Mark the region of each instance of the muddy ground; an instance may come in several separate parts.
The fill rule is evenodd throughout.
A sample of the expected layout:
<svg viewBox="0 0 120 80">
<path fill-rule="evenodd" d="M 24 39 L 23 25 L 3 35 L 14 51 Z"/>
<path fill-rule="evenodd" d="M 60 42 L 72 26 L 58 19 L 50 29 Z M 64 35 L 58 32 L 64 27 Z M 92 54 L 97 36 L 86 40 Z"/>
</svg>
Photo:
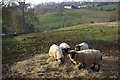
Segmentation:
<svg viewBox="0 0 120 80">
<path fill-rule="evenodd" d="M 6 74 L 3 75 L 3 78 L 76 78 L 77 77 L 82 78 L 86 78 L 84 79 L 89 78 L 87 79 L 97 78 L 101 79 L 105 78 L 109 79 L 110 78 L 119 78 L 119 71 L 120 69 L 118 68 L 120 61 L 119 62 L 118 57 L 110 56 L 103 56 L 103 60 L 101 62 L 101 68 L 99 72 L 94 71 L 91 69 L 89 68 L 92 66 L 86 66 L 86 69 L 83 69 L 83 68 L 79 70 L 78 67 L 78 65 L 74 65 L 67 56 L 66 61 L 65 63 L 60 66 L 59 67 L 59 63 L 58 61 L 54 61 L 53 58 L 49 58 L 48 54 L 40 54 L 38 55 L 37 55 L 33 57 L 23 61 L 18 62 L 11 66 Z M 98 66 L 94 67 L 97 68 L 97 67 Z"/>
</svg>

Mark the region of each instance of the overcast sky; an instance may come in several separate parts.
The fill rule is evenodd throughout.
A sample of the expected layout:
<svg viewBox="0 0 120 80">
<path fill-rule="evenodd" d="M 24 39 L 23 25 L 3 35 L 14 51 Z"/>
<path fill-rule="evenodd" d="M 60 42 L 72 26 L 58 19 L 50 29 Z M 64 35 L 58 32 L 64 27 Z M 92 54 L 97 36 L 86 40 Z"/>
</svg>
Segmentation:
<svg viewBox="0 0 120 80">
<path fill-rule="evenodd" d="M 88 1 L 86 2 L 91 1 L 99 2 L 97 1 L 108 2 L 116 2 L 120 1 L 120 0 L 25 0 L 26 3 L 30 3 L 34 5 L 35 3 L 35 5 L 40 3 L 51 2 L 62 2 L 75 1 Z M 16 2 L 25 1 L 23 0 L 0 0 L 0 2 L 3 1 L 9 1 L 14 2 L 15 1 Z"/>
<path fill-rule="evenodd" d="M 37 4 L 41 3 L 50 2 L 61 2 L 66 1 L 64 2 L 69 1 L 92 1 L 90 0 L 25 0 L 27 4 L 28 3 Z"/>
<path fill-rule="evenodd" d="M 37 4 L 41 3 L 50 2 L 62 2 L 65 1 L 63 2 L 70 1 L 95 1 L 96 3 L 96 1 L 109 2 L 116 2 L 120 1 L 120 0 L 25 0 L 27 4 L 28 3 Z"/>
</svg>

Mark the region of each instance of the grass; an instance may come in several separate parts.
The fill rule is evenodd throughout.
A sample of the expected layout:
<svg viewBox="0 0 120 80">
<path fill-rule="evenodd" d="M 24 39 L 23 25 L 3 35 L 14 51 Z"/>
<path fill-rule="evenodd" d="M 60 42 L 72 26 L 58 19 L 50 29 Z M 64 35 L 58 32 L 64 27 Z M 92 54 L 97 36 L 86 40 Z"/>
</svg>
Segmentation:
<svg viewBox="0 0 120 80">
<path fill-rule="evenodd" d="M 67 15 L 75 18 L 78 20 L 78 23 L 89 23 L 93 21 L 94 22 L 101 22 L 108 21 L 109 20 L 109 16 L 111 12 L 103 11 L 99 11 L 84 9 L 79 9 L 81 10 L 77 9 L 73 9 L 72 11 L 68 10 L 66 12 Z"/>
<path fill-rule="evenodd" d="M 95 8 L 100 9 L 102 6 L 103 10 L 110 9 L 112 10 L 116 8 L 117 6 L 118 8 L 118 3 L 114 3 L 114 4 L 105 5 L 97 7 Z"/>
<path fill-rule="evenodd" d="M 118 27 L 112 28 L 101 25 L 96 25 L 92 26 L 86 25 L 79 25 L 77 26 L 65 28 L 62 28 L 57 30 L 51 31 L 53 32 L 57 32 L 63 34 L 61 33 L 66 34 L 70 33 L 71 34 L 70 37 L 71 35 L 73 39 L 75 35 L 76 37 L 77 35 L 77 38 L 81 39 L 81 41 L 97 40 L 101 40 L 106 42 L 115 43 L 117 44 L 118 34 L 117 36 L 118 32 L 117 34 Z"/>
<path fill-rule="evenodd" d="M 17 40 L 13 40 L 7 41 L 9 40 L 4 40 L 2 41 L 3 45 L 2 43 L 3 46 L 13 45 L 19 43 L 19 41 Z"/>
<path fill-rule="evenodd" d="M 60 24 L 62 17 L 59 15 L 56 14 L 52 15 L 41 15 L 37 16 L 39 20 L 40 24 L 41 22 L 40 26 L 44 27 L 45 26 L 51 26 L 56 25 L 60 25 L 61 23 Z"/>
<path fill-rule="evenodd" d="M 60 26 L 62 23 L 62 16 L 59 14 L 55 14 L 57 13 L 50 15 L 41 15 L 37 16 L 39 20 L 40 24 L 41 22 L 40 26 L 44 27 L 45 26 Z M 68 24 L 68 22 L 71 23 L 75 23 L 76 22 L 75 18 L 67 17 L 65 19 L 65 26 L 67 22 Z"/>
<path fill-rule="evenodd" d="M 63 27 L 62 25 L 64 21 L 64 26 L 70 26 L 78 24 L 89 23 L 93 21 L 94 22 L 102 22 L 109 21 L 109 16 L 111 15 L 112 11 L 98 11 L 94 10 L 82 9 L 73 9 L 69 10 L 65 9 L 64 12 L 65 16 L 63 20 L 63 16 L 61 14 L 57 13 L 57 9 L 56 11 L 47 13 L 43 15 L 39 15 L 35 17 L 39 20 L 37 21 L 39 22 L 32 20 L 29 22 L 35 25 L 34 26 L 38 29 L 42 31 L 46 30 L 50 30 L 54 28 L 52 27 L 58 27 L 56 28 Z"/>
</svg>

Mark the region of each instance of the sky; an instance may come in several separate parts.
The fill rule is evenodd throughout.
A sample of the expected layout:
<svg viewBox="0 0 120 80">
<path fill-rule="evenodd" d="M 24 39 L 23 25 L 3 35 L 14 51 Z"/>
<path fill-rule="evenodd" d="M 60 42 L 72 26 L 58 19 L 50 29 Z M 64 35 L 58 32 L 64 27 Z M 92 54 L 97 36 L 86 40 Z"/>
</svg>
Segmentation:
<svg viewBox="0 0 120 80">
<path fill-rule="evenodd" d="M 40 3 L 51 2 L 62 2 L 65 1 L 63 2 L 70 1 L 95 1 L 96 3 L 96 1 L 109 2 L 116 2 L 120 1 L 120 0 L 25 0 L 26 3 L 36 4 L 35 5 Z"/>
<path fill-rule="evenodd" d="M 28 3 L 37 4 L 41 3 L 50 2 L 62 2 L 65 1 L 63 2 L 70 1 L 89 1 L 87 0 L 25 0 L 27 4 Z"/>
<path fill-rule="evenodd" d="M 114 2 L 118 1 L 116 2 L 120 1 L 120 0 L 25 0 L 26 4 L 27 3 L 30 3 L 34 5 L 41 4 L 39 3 L 52 2 L 58 2 L 56 3 L 61 2 L 76 1 L 96 1 L 94 2 L 98 1 L 107 2 L 105 1 L 110 2 Z M 9 1 L 14 2 L 15 1 L 19 2 L 22 1 L 23 3 L 24 0 L 0 0 L 0 2 L 3 1 Z"/>
</svg>

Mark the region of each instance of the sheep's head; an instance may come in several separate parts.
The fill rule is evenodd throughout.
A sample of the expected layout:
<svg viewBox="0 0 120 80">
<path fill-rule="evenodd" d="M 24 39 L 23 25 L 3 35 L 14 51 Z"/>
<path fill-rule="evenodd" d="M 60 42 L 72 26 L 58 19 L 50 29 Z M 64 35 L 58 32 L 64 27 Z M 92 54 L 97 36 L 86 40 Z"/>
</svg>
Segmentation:
<svg viewBox="0 0 120 80">
<path fill-rule="evenodd" d="M 69 50 L 69 53 L 72 59 L 74 58 L 76 54 L 77 54 L 75 50 L 71 50 L 70 52 Z"/>
<path fill-rule="evenodd" d="M 64 56 L 68 55 L 68 54 L 71 49 L 69 48 L 63 48 L 62 51 Z"/>
<path fill-rule="evenodd" d="M 82 46 L 78 45 L 76 45 L 75 48 L 76 51 L 80 51 Z"/>
</svg>

